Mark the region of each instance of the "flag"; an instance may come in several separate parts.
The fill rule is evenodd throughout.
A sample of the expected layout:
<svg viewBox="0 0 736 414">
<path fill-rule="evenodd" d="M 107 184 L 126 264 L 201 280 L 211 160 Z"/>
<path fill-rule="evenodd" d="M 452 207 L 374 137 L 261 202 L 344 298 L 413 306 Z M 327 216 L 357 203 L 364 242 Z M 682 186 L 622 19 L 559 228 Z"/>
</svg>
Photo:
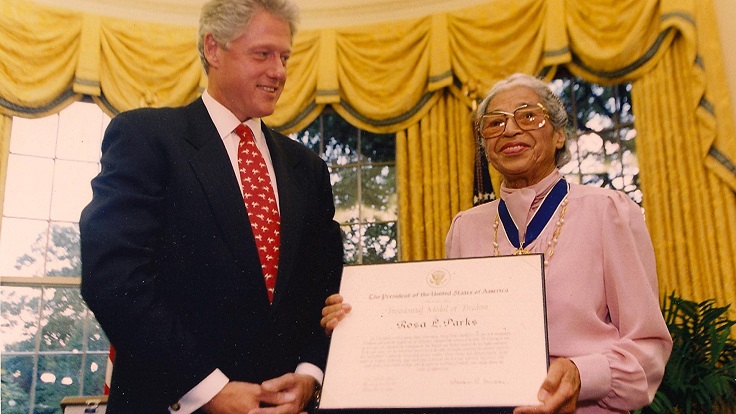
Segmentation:
<svg viewBox="0 0 736 414">
<path fill-rule="evenodd" d="M 105 378 L 104 391 L 104 395 L 109 395 L 113 366 L 115 358 L 115 348 L 111 345 L 110 345 L 107 364 Z"/>
</svg>

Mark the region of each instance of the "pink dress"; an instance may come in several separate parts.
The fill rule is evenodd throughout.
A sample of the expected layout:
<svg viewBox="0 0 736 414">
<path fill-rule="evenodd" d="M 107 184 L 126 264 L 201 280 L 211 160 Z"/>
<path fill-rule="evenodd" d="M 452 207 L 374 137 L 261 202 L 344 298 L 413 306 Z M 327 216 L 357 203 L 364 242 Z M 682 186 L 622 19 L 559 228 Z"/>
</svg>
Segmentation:
<svg viewBox="0 0 736 414">
<path fill-rule="evenodd" d="M 577 413 L 623 412 L 647 405 L 653 397 L 662 379 L 666 363 L 671 351 L 672 341 L 660 311 L 654 252 L 641 210 L 626 194 L 608 189 L 572 184 L 569 191 L 566 211 L 557 242 L 552 244 L 554 251 L 545 270 L 549 346 L 550 358 L 567 357 L 579 368 L 581 384 Z M 494 256 L 494 225 L 500 200 L 496 200 L 458 213 L 454 218 L 446 239 L 447 258 Z M 556 171 L 536 185 L 522 189 L 501 188 L 501 197 L 505 201 L 523 240 L 526 224 L 544 197 L 562 176 Z M 561 208 L 558 208 L 537 239 L 524 247 L 534 253 L 547 253 Z M 504 228 L 500 223 L 497 238 L 500 255 L 510 255 L 515 249 L 508 240 Z"/>
</svg>

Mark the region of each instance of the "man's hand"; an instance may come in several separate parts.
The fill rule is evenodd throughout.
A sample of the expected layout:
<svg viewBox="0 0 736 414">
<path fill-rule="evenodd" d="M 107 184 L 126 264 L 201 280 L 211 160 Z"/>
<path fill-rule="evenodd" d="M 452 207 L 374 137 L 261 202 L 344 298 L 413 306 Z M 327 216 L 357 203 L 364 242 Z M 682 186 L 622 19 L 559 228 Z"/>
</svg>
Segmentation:
<svg viewBox="0 0 736 414">
<path fill-rule="evenodd" d="M 262 393 L 260 385 L 251 383 L 231 381 L 211 400 L 201 408 L 208 414 L 245 414 L 254 409 L 259 407 L 260 400 Z"/>
<path fill-rule="evenodd" d="M 292 414 L 305 413 L 304 409 L 313 396 L 318 382 L 311 376 L 302 374 L 289 373 L 279 377 L 266 381 L 261 384 L 261 407 L 250 411 L 250 414 Z"/>
<path fill-rule="evenodd" d="M 581 386 L 579 371 L 573 362 L 566 358 L 559 358 L 550 365 L 547 376 L 540 389 L 538 394 L 538 398 L 543 404 L 539 406 L 532 406 L 518 407 L 514 410 L 513 414 L 533 414 L 574 413 Z"/>
<path fill-rule="evenodd" d="M 328 297 L 325 302 L 325 306 L 322 311 L 322 316 L 320 323 L 325 330 L 326 334 L 330 335 L 331 333 L 339 323 L 351 309 L 350 305 L 343 302 L 343 297 L 339 294 L 333 294 Z"/>
</svg>

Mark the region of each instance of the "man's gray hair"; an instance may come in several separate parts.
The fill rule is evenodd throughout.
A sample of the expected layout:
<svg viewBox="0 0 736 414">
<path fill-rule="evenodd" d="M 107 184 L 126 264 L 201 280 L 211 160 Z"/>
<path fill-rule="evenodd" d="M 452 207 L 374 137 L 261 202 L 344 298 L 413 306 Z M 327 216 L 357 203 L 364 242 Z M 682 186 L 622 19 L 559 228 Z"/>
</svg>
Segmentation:
<svg viewBox="0 0 736 414">
<path fill-rule="evenodd" d="M 205 72 L 209 72 L 209 65 L 204 53 L 204 38 L 207 33 L 212 33 L 213 37 L 221 47 L 227 49 L 229 43 L 241 35 L 250 23 L 256 12 L 265 11 L 278 17 L 288 22 L 291 30 L 292 39 L 296 32 L 296 27 L 299 17 L 299 9 L 292 0 L 212 0 L 203 5 L 200 17 L 198 37 L 198 50 Z"/>
</svg>

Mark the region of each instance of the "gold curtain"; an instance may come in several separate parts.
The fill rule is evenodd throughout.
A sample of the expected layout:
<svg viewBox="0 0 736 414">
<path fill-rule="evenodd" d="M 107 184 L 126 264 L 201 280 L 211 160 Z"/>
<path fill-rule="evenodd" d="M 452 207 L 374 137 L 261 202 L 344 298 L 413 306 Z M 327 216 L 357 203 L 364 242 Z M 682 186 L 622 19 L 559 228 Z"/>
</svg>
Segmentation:
<svg viewBox="0 0 736 414">
<path fill-rule="evenodd" d="M 472 139 L 471 125 L 468 121 L 470 112 L 464 100 L 450 93 L 443 93 L 437 103 L 419 122 L 396 133 L 396 159 L 401 228 L 400 246 L 402 261 L 443 258 L 445 237 L 455 212 L 472 207 L 473 186 L 473 170 L 466 167 L 473 165 L 475 146 Z"/>
<path fill-rule="evenodd" d="M 533 73 L 550 79 L 561 64 L 585 80 L 608 84 L 631 82 L 638 134 L 639 158 L 647 215 L 657 253 L 663 292 L 677 289 L 696 301 L 715 296 L 719 303 L 734 302 L 736 221 L 734 217 L 736 181 L 736 140 L 717 35 L 712 0 L 490 0 L 483 4 L 425 17 L 383 23 L 297 32 L 288 82 L 276 110 L 266 121 L 287 133 L 305 127 L 329 104 L 353 125 L 375 133 L 397 133 L 397 160 L 400 207 L 402 260 L 442 258 L 444 234 L 454 213 L 472 203 L 473 167 L 473 141 L 470 125 L 472 101 L 496 81 L 513 72 Z M 185 104 L 198 96 L 207 85 L 195 49 L 195 28 L 130 21 L 40 5 L 23 0 L 0 0 L 0 114 L 31 117 L 54 113 L 86 93 L 110 114 L 136 107 Z"/>
<path fill-rule="evenodd" d="M 4 202 L 5 188 L 7 173 L 7 167 L 9 155 L 9 146 L 12 118 L 6 115 L 0 114 L 0 217 L 2 217 Z M 2 222 L 0 219 L 0 231 L 2 227 Z"/>
<path fill-rule="evenodd" d="M 736 194 L 714 170 L 707 168 L 703 162 L 714 139 L 714 119 L 711 111 L 713 106 L 700 101 L 704 80 L 701 71 L 692 71 L 692 56 L 684 39 L 678 39 L 655 68 L 635 82 L 632 92 L 638 134 L 637 153 L 640 159 L 642 188 L 644 194 L 647 221 L 655 247 L 662 293 L 675 291 L 683 297 L 701 300 L 716 297 L 719 304 L 734 303 L 736 289 L 736 261 L 734 249 L 736 245 Z"/>
<path fill-rule="evenodd" d="M 56 113 L 85 94 L 91 95 L 107 114 L 113 115 L 119 111 L 138 107 L 176 105 L 191 101 L 200 93 L 206 81 L 196 51 L 196 28 L 168 26 L 103 17 L 35 4 L 21 0 L 1 0 L 0 5 L 0 36 L 3 40 L 0 47 L 0 111 L 7 115 L 38 117 Z"/>
</svg>

